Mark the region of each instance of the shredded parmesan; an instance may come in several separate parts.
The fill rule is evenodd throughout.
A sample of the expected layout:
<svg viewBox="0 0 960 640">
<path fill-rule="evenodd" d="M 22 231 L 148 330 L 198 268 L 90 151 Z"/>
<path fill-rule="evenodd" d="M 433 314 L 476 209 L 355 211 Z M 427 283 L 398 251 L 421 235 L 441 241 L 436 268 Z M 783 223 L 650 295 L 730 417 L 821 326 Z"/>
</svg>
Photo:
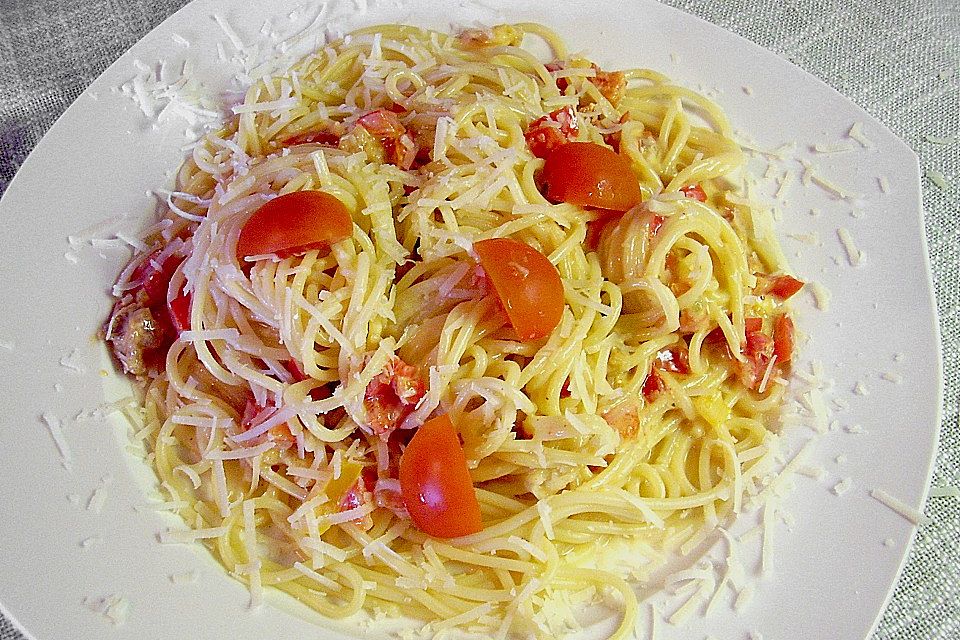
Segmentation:
<svg viewBox="0 0 960 640">
<path fill-rule="evenodd" d="M 949 184 L 944 174 L 938 170 L 932 169 L 928 169 L 925 174 L 931 181 L 935 185 L 940 189 L 945 191 L 949 189 Z"/>
<path fill-rule="evenodd" d="M 837 231 L 838 237 L 847 255 L 848 261 L 850 265 L 856 267 L 861 265 L 865 258 L 864 253 L 856 246 L 850 233 L 846 228 L 840 227 Z"/>
<path fill-rule="evenodd" d="M 922 513 L 884 491 L 880 489 L 872 489 L 869 494 L 875 499 L 915 525 L 929 524 L 930 519 Z"/>
<path fill-rule="evenodd" d="M 72 467 L 73 458 L 71 450 L 63 433 L 61 420 L 52 414 L 48 413 L 43 413 L 41 417 L 47 428 L 59 452 L 63 466 L 70 471 Z"/>
<path fill-rule="evenodd" d="M 92 611 L 99 614 L 115 626 L 120 626 L 126 621 L 129 611 L 129 602 L 125 597 L 114 594 L 100 598 L 85 597 L 82 602 L 88 608 Z"/>
<path fill-rule="evenodd" d="M 863 130 L 863 123 L 858 121 L 853 124 L 847 134 L 847 137 L 859 143 L 863 148 L 870 149 L 874 148 L 876 146 L 874 142 L 867 137 Z"/>
<path fill-rule="evenodd" d="M 832 489 L 833 493 L 837 495 L 837 496 L 841 496 L 848 492 L 852 486 L 852 480 L 849 478 L 844 478 L 837 482 Z"/>
<path fill-rule="evenodd" d="M 960 487 L 954 486 L 933 486 L 930 490 L 930 497 L 947 497 L 960 498 Z"/>
</svg>

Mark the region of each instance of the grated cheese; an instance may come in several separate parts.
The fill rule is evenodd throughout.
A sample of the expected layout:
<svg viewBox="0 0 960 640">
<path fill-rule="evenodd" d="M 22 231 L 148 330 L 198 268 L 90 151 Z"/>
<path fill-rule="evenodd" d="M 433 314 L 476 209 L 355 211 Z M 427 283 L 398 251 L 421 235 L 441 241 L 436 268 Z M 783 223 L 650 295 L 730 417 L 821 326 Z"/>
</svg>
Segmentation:
<svg viewBox="0 0 960 640">
<path fill-rule="evenodd" d="M 865 254 L 861 250 L 857 248 L 849 231 L 845 227 L 840 227 L 837 231 L 838 237 L 847 255 L 848 261 L 851 266 L 857 267 L 861 265 L 865 258 Z"/>
<path fill-rule="evenodd" d="M 915 525 L 922 525 L 929 524 L 930 519 L 922 513 L 884 491 L 880 489 L 872 489 L 869 494 L 875 499 L 910 522 Z"/>
<path fill-rule="evenodd" d="M 890 192 L 890 188 L 888 179 L 884 176 L 878 176 L 877 180 L 879 188 L 882 193 L 887 194 Z"/>
<path fill-rule="evenodd" d="M 121 626 L 126 620 L 129 613 L 129 602 L 125 597 L 114 594 L 100 598 L 95 598 L 85 597 L 81 602 L 92 611 L 99 614 L 115 626 Z"/>
<path fill-rule="evenodd" d="M 832 489 L 833 493 L 837 495 L 837 496 L 841 496 L 848 492 L 852 486 L 852 482 L 851 478 L 847 477 L 840 480 Z"/>
<path fill-rule="evenodd" d="M 876 146 L 874 142 L 867 137 L 863 130 L 863 123 L 858 121 L 853 124 L 847 133 L 847 137 L 859 143 L 863 148 L 870 149 L 874 148 Z"/>
<path fill-rule="evenodd" d="M 928 134 L 924 134 L 923 137 L 924 140 L 931 143 L 941 145 L 948 145 L 954 142 L 953 138 L 940 137 Z"/>
<path fill-rule="evenodd" d="M 830 144 L 822 143 L 818 143 L 813 146 L 813 150 L 818 153 L 825 154 L 841 153 L 846 152 L 853 151 L 854 149 L 853 145 L 849 142 L 845 141 Z"/>
<path fill-rule="evenodd" d="M 809 289 L 813 297 L 817 309 L 821 311 L 828 311 L 830 307 L 831 293 L 829 289 L 821 283 L 817 281 L 811 281 Z"/>
<path fill-rule="evenodd" d="M 225 526 L 220 527 L 191 529 L 169 529 L 159 534 L 160 542 L 166 544 L 176 544 L 178 543 L 189 544 L 201 539 L 208 539 L 221 537 L 227 533 L 229 528 Z"/>
<path fill-rule="evenodd" d="M 57 448 L 61 458 L 61 462 L 65 469 L 72 470 L 73 456 L 71 450 L 65 437 L 62 428 L 62 421 L 57 417 L 52 414 L 45 412 L 41 417 L 47 428 Z"/>
<path fill-rule="evenodd" d="M 865 385 L 863 381 L 858 381 L 855 385 L 853 390 L 854 394 L 861 396 L 866 396 L 870 394 L 869 388 Z"/>
<path fill-rule="evenodd" d="M 949 189 L 949 184 L 944 174 L 938 170 L 932 169 L 928 169 L 926 172 L 926 176 L 940 189 L 945 191 Z"/>
<path fill-rule="evenodd" d="M 753 583 L 748 583 L 739 592 L 735 601 L 734 606 L 735 611 L 740 615 L 753 599 L 755 592 L 755 587 Z"/>
<path fill-rule="evenodd" d="M 539 518 L 543 526 L 545 534 L 548 540 L 554 540 L 554 532 L 552 520 L 552 511 L 550 506 L 546 500 L 541 500 L 537 502 L 536 508 L 538 512 Z"/>
<path fill-rule="evenodd" d="M 891 382 L 895 384 L 901 384 L 903 381 L 903 376 L 894 372 L 886 371 L 880 374 L 880 378 L 887 381 Z"/>
<path fill-rule="evenodd" d="M 171 583 L 178 585 L 195 583 L 199 578 L 199 571 L 195 569 L 191 571 L 171 574 L 168 577 Z"/>
<path fill-rule="evenodd" d="M 960 498 L 960 487 L 954 486 L 934 486 L 930 488 L 930 497 L 947 497 Z"/>
</svg>

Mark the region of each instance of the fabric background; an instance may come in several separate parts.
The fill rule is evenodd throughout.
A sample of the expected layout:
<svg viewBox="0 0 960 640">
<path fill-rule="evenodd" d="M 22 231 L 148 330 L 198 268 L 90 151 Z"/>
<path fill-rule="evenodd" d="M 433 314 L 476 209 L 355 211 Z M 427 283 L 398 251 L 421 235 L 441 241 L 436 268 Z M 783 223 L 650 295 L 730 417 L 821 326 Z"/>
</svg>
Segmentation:
<svg viewBox="0 0 960 640">
<path fill-rule="evenodd" d="M 943 190 L 927 178 L 923 185 L 926 228 L 943 340 L 945 395 L 941 438 L 933 485 L 960 484 L 960 424 L 957 417 L 960 392 L 960 112 L 960 0 L 664 0 L 669 4 L 731 30 L 777 53 L 830 84 L 879 119 L 918 153 L 923 172 L 940 171 L 949 185 Z M 48 127 L 104 69 L 147 32 L 184 4 L 186 0 L 0 0 L 0 194 Z M 875 640 L 943 640 L 960 638 L 960 499 L 943 497 L 929 499 L 925 512 L 933 522 L 920 528 L 908 563 L 876 633 Z M 0 640 L 23 640 L 11 624 L 0 616 Z M 928 138 L 952 140 L 947 145 Z"/>
</svg>

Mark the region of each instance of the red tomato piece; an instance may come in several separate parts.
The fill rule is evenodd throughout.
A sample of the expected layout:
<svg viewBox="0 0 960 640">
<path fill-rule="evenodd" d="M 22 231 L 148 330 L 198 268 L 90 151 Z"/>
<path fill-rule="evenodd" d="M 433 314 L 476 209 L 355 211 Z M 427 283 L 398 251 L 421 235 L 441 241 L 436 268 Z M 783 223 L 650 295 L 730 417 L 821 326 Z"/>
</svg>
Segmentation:
<svg viewBox="0 0 960 640">
<path fill-rule="evenodd" d="M 338 198 L 321 191 L 309 190 L 293 192 L 277 197 L 263 205 L 251 215 L 242 228 L 237 243 L 236 254 L 241 263 L 246 257 L 268 254 L 283 256 L 296 255 L 316 248 L 327 247 L 352 235 L 353 223 L 345 205 Z"/>
<path fill-rule="evenodd" d="M 539 158 L 544 158 L 554 149 L 575 139 L 579 129 L 575 111 L 573 107 L 568 105 L 530 123 L 525 134 L 525 139 L 533 155 Z"/>
<path fill-rule="evenodd" d="M 415 408 L 426 392 L 425 384 L 420 377 L 417 368 L 394 356 L 367 386 L 365 391 L 364 404 L 368 426 L 377 436 L 388 437 Z"/>
<path fill-rule="evenodd" d="M 742 352 L 747 361 L 743 362 L 738 361 L 739 373 L 741 380 L 748 388 L 757 390 L 774 354 L 774 342 L 772 338 L 762 332 L 762 318 L 746 318 L 745 323 L 745 339 Z"/>
<path fill-rule="evenodd" d="M 270 418 L 277 412 L 277 408 L 273 406 L 264 406 L 257 403 L 251 396 L 246 403 L 240 425 L 243 432 L 256 428 Z M 247 444 L 258 444 L 268 439 L 277 443 L 282 448 L 291 446 L 296 443 L 296 438 L 291 433 L 286 423 L 281 423 L 270 428 L 266 433 L 252 440 Z"/>
<path fill-rule="evenodd" d="M 564 295 L 562 281 L 556 268 L 542 253 L 522 242 L 508 238 L 495 238 L 476 242 L 473 245 L 482 266 L 520 340 L 529 341 L 540 339 L 549 335 L 559 322 L 564 308 Z"/>
<path fill-rule="evenodd" d="M 702 202 L 706 202 L 707 198 L 706 194 L 700 185 L 691 185 L 681 189 L 681 191 L 687 198 L 691 198 Z"/>
<path fill-rule="evenodd" d="M 651 369 L 644 380 L 642 388 L 642 393 L 648 402 L 652 402 L 665 388 L 662 380 L 656 370 L 656 366 L 651 366 Z"/>
<path fill-rule="evenodd" d="M 746 334 L 754 333 L 762 331 L 763 323 L 762 318 L 752 317 L 747 317 L 744 321 Z"/>
<path fill-rule="evenodd" d="M 547 155 L 541 178 L 546 187 L 546 198 L 555 203 L 563 202 L 615 211 L 625 211 L 640 203 L 641 197 L 639 186 L 628 159 L 609 148 L 592 142 L 570 142 L 556 148 Z"/>
<path fill-rule="evenodd" d="M 147 297 L 142 301 L 151 306 L 166 302 L 167 291 L 170 280 L 176 270 L 185 258 L 170 254 L 160 265 L 158 261 L 163 248 L 153 252 L 136 267 L 130 278 L 131 283 L 140 282 L 139 290 Z"/>
<path fill-rule="evenodd" d="M 482 528 L 481 514 L 464 453 L 456 432 L 448 415 L 443 415 L 427 421 L 418 429 L 402 454 L 399 469 L 399 478 L 403 501 L 415 526 L 427 534 L 440 538 L 452 538 L 478 533 Z"/>
<path fill-rule="evenodd" d="M 774 343 L 773 352 L 777 359 L 778 364 L 782 364 L 790 362 L 794 348 L 794 339 L 795 331 L 792 319 L 788 315 L 784 314 L 779 316 L 774 320 L 773 335 L 773 341 Z"/>
<path fill-rule="evenodd" d="M 357 124 L 361 125 L 372 135 L 379 138 L 398 138 L 406 132 L 406 129 L 395 112 L 384 109 L 378 109 L 358 117 Z"/>
<path fill-rule="evenodd" d="M 771 284 L 770 291 L 771 294 L 783 300 L 785 300 L 793 296 L 803 287 L 805 283 L 788 275 L 781 275 L 774 278 Z"/>
<path fill-rule="evenodd" d="M 676 345 L 659 351 L 656 356 L 654 363 L 655 367 L 661 370 L 668 371 L 673 373 L 688 374 L 690 370 L 689 368 L 688 351 L 686 347 Z"/>
<path fill-rule="evenodd" d="M 190 329 L 190 312 L 192 301 L 192 297 L 190 293 L 181 292 L 179 296 L 168 303 L 168 309 L 172 322 L 173 326 L 179 334 Z"/>
</svg>

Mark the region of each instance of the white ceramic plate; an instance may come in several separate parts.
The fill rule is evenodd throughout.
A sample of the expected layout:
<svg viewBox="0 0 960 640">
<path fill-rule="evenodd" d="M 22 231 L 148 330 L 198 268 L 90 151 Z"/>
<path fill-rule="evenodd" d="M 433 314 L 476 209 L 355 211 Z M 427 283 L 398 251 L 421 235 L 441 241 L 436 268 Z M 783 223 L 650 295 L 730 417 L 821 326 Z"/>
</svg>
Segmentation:
<svg viewBox="0 0 960 640">
<path fill-rule="evenodd" d="M 357 11 L 362 2 L 300 7 L 291 2 L 249 3 L 238 0 L 196 0 L 144 38 L 95 82 L 60 119 L 32 153 L 0 203 L 4 313 L 0 322 L 0 368 L 6 381 L 5 415 L 0 420 L 0 473 L 5 505 L 0 522 L 0 599 L 5 613 L 38 640 L 176 637 L 241 640 L 275 637 L 329 638 L 329 632 L 273 606 L 246 613 L 247 594 L 200 549 L 157 544 L 156 533 L 174 523 L 167 515 L 143 509 L 151 476 L 142 463 L 124 450 L 127 435 L 122 422 L 77 416 L 126 393 L 94 335 L 111 305 L 106 292 L 128 254 L 113 243 L 88 242 L 87 237 L 108 237 L 119 227 L 96 223 L 129 215 L 122 228 L 134 228 L 149 218 L 156 204 L 149 190 L 165 185 L 181 158 L 187 122 L 170 112 L 159 127 L 116 88 L 162 59 L 172 68 L 189 58 L 208 88 L 227 89 L 238 67 L 218 58 L 218 42 L 229 59 L 239 55 L 212 15 L 223 15 L 244 44 L 265 40 L 271 31 L 289 32 L 323 10 L 321 23 L 335 31 L 370 23 L 400 21 L 446 29 L 451 25 L 535 19 L 554 27 L 571 45 L 607 68 L 645 66 L 660 70 L 694 88 L 714 91 L 738 129 L 764 149 L 795 143 L 775 165 L 770 196 L 786 170 L 795 177 L 783 189 L 781 235 L 800 275 L 821 282 L 833 293 L 828 313 L 814 311 L 807 295 L 800 326 L 813 337 L 804 357 L 822 361 L 833 386 L 835 428 L 820 436 L 801 426 L 787 440 L 817 439 L 809 462 L 825 469 L 821 480 L 801 476 L 770 531 L 771 566 L 756 581 L 755 597 L 735 615 L 732 591 L 725 592 L 709 621 L 694 615 L 685 630 L 658 622 L 665 637 L 743 637 L 752 630 L 767 638 L 865 638 L 876 623 L 910 545 L 913 525 L 869 496 L 869 489 L 881 488 L 915 508 L 923 504 L 936 442 L 941 392 L 939 344 L 922 223 L 917 160 L 909 148 L 854 104 L 782 59 L 716 27 L 651 1 L 575 0 L 546 10 L 537 2 L 396 1 Z M 122 596 L 130 605 L 126 623 L 113 628 L 83 600 Z M 801 158 L 816 163 L 816 174 L 858 195 L 838 200 L 815 182 L 803 184 Z M 71 471 L 65 468 L 40 415 L 60 422 L 72 457 Z M 836 233 L 839 226 L 847 227 L 866 259 L 852 268 Z M 199 569 L 198 581 L 175 586 L 169 576 Z M 870 143 L 866 146 L 845 136 L 857 121 Z M 661 618 L 671 616 L 677 601 L 657 599 Z M 811 146 L 839 144 L 850 151 L 818 154 Z M 847 477 L 851 488 L 840 497 L 831 489 Z M 645 608 L 639 628 L 650 628 L 649 609 Z M 810 246 L 787 235 L 810 234 Z"/>
</svg>

